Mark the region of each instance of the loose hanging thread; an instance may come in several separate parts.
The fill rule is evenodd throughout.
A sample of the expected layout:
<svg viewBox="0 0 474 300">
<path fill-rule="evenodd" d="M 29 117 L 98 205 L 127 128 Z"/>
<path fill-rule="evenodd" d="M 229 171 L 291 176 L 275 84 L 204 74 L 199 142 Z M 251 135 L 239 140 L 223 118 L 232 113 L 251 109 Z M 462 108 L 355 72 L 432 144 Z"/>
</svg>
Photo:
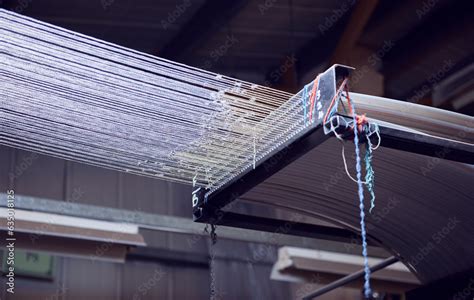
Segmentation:
<svg viewBox="0 0 474 300">
<path fill-rule="evenodd" d="M 374 190 L 375 180 L 374 171 L 372 166 L 372 162 L 373 150 L 376 150 L 380 145 L 381 140 L 379 127 L 376 123 L 367 126 L 366 139 L 367 140 L 366 147 L 365 163 L 366 165 L 366 183 L 368 190 L 371 195 L 371 206 L 369 210 L 370 214 L 375 206 L 375 194 Z M 374 148 L 370 138 L 374 133 L 376 134 L 378 139 L 377 144 Z M 374 128 L 372 132 L 371 130 L 372 126 Z"/>
<path fill-rule="evenodd" d="M 256 135 L 255 130 L 254 128 L 253 144 L 253 169 L 255 169 L 256 165 L 256 158 L 257 154 L 256 145 Z"/>
<path fill-rule="evenodd" d="M 373 152 L 375 150 L 379 147 L 380 143 L 380 136 L 378 126 L 377 124 L 372 124 L 376 128 L 374 132 L 378 135 L 378 143 L 376 147 L 374 147 L 370 140 L 370 136 L 373 134 L 366 134 L 366 140 L 367 138 L 365 157 L 364 159 L 366 167 L 366 172 L 365 181 L 361 182 L 366 185 L 368 190 L 371 195 L 371 206 L 369 210 L 370 214 L 375 206 L 375 193 L 374 189 L 375 185 L 375 175 L 372 164 Z M 357 180 L 353 178 L 349 172 L 345 155 L 344 141 L 340 135 L 334 132 L 335 136 L 342 142 L 342 157 L 345 171 L 347 175 L 353 182 L 357 183 Z"/>
<path fill-rule="evenodd" d="M 374 192 L 375 180 L 374 171 L 372 165 L 373 150 L 375 150 L 380 146 L 381 140 L 379 126 L 375 123 L 368 123 L 367 119 L 365 115 L 356 115 L 354 121 L 354 127 L 358 127 L 359 131 L 365 133 L 366 141 L 366 149 L 364 161 L 365 161 L 366 169 L 365 181 L 360 181 L 366 185 L 371 197 L 371 205 L 369 210 L 370 214 L 375 206 L 375 190 Z M 342 83 L 339 88 L 332 101 L 323 121 L 325 125 L 328 118 L 332 116 L 336 113 L 338 104 L 340 100 L 338 96 L 340 92 L 344 89 L 347 95 L 341 94 L 341 96 L 347 98 L 349 109 L 351 115 L 355 113 L 351 99 L 350 99 L 347 87 L 347 77 Z M 342 157 L 346 173 L 351 180 L 357 183 L 359 182 L 352 177 L 348 170 L 344 148 L 344 141 L 341 135 L 338 134 L 331 123 L 331 130 L 334 134 L 342 143 Z M 374 147 L 371 141 L 371 137 L 373 134 L 377 134 L 377 145 Z M 340 102 L 347 114 L 347 111 L 342 101 Z"/>
<path fill-rule="evenodd" d="M 372 155 L 373 157 L 372 149 L 370 143 L 367 143 L 366 146 L 365 161 L 366 169 L 366 173 L 365 180 L 367 188 L 371 196 L 371 201 L 370 203 L 371 205 L 369 209 L 369 213 L 371 213 L 373 208 L 375 207 L 375 201 L 374 182 L 375 178 L 373 169 L 372 164 Z"/>
</svg>

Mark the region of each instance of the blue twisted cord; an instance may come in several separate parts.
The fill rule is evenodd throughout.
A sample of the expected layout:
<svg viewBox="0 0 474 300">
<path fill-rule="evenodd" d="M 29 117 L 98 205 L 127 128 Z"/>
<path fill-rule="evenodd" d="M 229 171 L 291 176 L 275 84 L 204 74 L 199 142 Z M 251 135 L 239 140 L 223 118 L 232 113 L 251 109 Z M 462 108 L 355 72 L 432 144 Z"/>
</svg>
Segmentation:
<svg viewBox="0 0 474 300">
<path fill-rule="evenodd" d="M 358 190 L 360 214 L 360 221 L 363 251 L 362 252 L 364 260 L 364 280 L 365 278 L 364 287 L 364 294 L 366 298 L 370 298 L 371 293 L 370 282 L 370 271 L 368 263 L 368 258 L 366 236 L 365 220 L 364 205 L 364 191 L 363 184 L 361 179 L 362 175 L 361 168 L 361 163 L 358 134 L 357 123 L 354 104 L 351 103 L 353 108 L 352 112 L 352 116 L 354 124 L 354 139 L 356 158 L 356 166 L 357 176 Z"/>
</svg>

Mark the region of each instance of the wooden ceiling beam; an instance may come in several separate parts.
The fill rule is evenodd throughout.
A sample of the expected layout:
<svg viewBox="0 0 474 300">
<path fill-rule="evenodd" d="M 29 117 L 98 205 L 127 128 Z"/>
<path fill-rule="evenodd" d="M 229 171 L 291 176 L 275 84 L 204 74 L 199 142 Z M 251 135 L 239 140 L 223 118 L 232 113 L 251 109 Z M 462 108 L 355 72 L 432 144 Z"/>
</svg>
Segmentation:
<svg viewBox="0 0 474 300">
<path fill-rule="evenodd" d="M 340 38 L 335 50 L 334 51 L 330 60 L 330 65 L 337 63 L 342 64 L 346 64 L 350 53 L 356 44 L 370 18 L 372 15 L 378 3 L 378 0 L 367 0 L 358 2 L 351 15 L 348 23 L 345 29 Z"/>
</svg>

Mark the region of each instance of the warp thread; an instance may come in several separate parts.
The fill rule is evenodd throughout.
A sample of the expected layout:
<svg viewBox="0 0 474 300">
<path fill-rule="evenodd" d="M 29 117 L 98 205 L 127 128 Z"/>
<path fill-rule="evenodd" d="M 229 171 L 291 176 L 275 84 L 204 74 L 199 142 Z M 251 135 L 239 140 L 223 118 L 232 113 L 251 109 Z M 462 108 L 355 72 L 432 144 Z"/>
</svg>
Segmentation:
<svg viewBox="0 0 474 300">
<path fill-rule="evenodd" d="M 256 152 L 245 128 L 256 128 L 257 156 L 272 151 L 275 146 L 301 131 L 301 92 L 296 95 L 224 76 L 142 53 L 59 28 L 6 10 L 0 10 L 0 27 L 2 39 L 9 46 L 1 48 L 0 55 L 2 78 L 0 86 L 1 108 L 9 111 L 8 120 L 17 125 L 2 129 L 2 144 L 80 162 L 145 176 L 189 184 L 198 169 L 200 174 L 194 179 L 194 185 L 205 186 L 212 192 L 240 174 Z M 28 131 L 18 124 L 29 123 Z"/>
<path fill-rule="evenodd" d="M 315 99 L 318 93 L 317 92 L 319 88 L 319 85 L 320 75 L 319 73 L 313 82 L 313 84 L 312 89 L 310 95 L 310 108 L 309 117 L 312 123 L 314 122 L 313 117 L 313 112 L 315 109 L 316 103 Z"/>
<path fill-rule="evenodd" d="M 307 89 L 308 85 L 305 85 L 303 89 L 303 94 L 302 98 L 303 102 L 303 107 L 304 111 L 303 112 L 304 124 L 306 127 L 307 123 L 307 98 L 308 94 L 307 93 Z"/>
<path fill-rule="evenodd" d="M 256 165 L 256 158 L 257 154 L 256 147 L 256 137 L 255 132 L 254 130 L 253 143 L 253 169 L 255 169 Z"/>
</svg>

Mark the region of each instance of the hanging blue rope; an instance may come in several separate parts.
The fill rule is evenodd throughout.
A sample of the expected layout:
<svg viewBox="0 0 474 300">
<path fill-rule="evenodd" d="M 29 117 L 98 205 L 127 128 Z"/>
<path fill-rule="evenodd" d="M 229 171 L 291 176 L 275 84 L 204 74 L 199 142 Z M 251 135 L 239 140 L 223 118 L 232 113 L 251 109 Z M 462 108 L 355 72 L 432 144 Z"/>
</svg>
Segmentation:
<svg viewBox="0 0 474 300">
<path fill-rule="evenodd" d="M 371 293 L 370 282 L 370 271 L 368 263 L 368 258 L 366 236 L 365 220 L 364 205 L 364 190 L 362 180 L 361 163 L 358 134 L 357 123 L 354 104 L 351 103 L 353 108 L 352 113 L 353 120 L 354 124 L 353 128 L 354 132 L 354 139 L 356 159 L 357 182 L 358 186 L 359 205 L 360 211 L 360 221 L 363 251 L 362 252 L 364 260 L 364 273 L 365 271 L 364 280 L 365 278 L 364 287 L 364 294 L 366 298 L 370 298 Z"/>
<path fill-rule="evenodd" d="M 372 210 L 375 206 L 375 199 L 374 184 L 374 180 L 375 178 L 373 169 L 372 164 L 372 157 L 373 153 L 372 148 L 370 143 L 368 142 L 366 145 L 365 161 L 366 169 L 366 173 L 365 180 L 367 187 L 368 190 L 371 196 L 371 205 L 369 209 L 369 214 Z"/>
</svg>

